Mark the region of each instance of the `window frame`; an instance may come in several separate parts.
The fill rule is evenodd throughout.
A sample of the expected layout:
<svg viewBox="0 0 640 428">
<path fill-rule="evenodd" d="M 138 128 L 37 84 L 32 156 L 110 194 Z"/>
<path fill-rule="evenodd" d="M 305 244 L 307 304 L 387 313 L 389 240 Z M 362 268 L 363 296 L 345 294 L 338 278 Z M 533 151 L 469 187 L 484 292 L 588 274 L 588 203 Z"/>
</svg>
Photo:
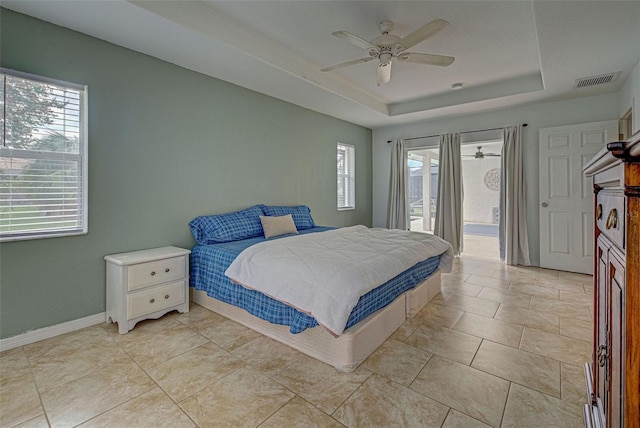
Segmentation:
<svg viewBox="0 0 640 428">
<path fill-rule="evenodd" d="M 342 143 L 338 142 L 336 147 L 337 153 L 337 157 L 339 157 L 341 150 L 345 152 L 345 166 L 344 171 L 341 171 L 339 161 L 337 165 L 337 210 L 342 211 L 355 210 L 356 206 L 356 192 L 355 153 L 355 146 L 350 144 Z M 343 205 L 341 205 L 340 190 L 341 178 L 343 183 L 343 189 L 345 196 Z"/>
<path fill-rule="evenodd" d="M 78 111 L 79 116 L 78 137 L 78 153 L 52 152 L 6 147 L 5 130 L 4 126 L 6 122 L 5 111 L 1 111 L 2 121 L 0 132 L 4 133 L 0 147 L 0 157 L 7 157 L 11 159 L 28 159 L 39 160 L 68 161 L 78 163 L 78 172 L 80 176 L 80 182 L 78 186 L 78 209 L 82 211 L 76 218 L 81 224 L 73 228 L 66 228 L 60 227 L 49 230 L 40 230 L 32 232 L 28 229 L 6 232 L 0 230 L 0 242 L 6 242 L 83 235 L 88 233 L 88 89 L 87 85 L 77 84 L 28 73 L 0 67 L 0 73 L 3 77 L 1 84 L 5 84 L 4 75 L 55 86 L 67 90 L 77 91 L 79 104 Z M 3 106 L 6 110 L 6 98 L 1 101 Z M 3 91 L 3 97 L 6 97 L 6 89 Z"/>
</svg>

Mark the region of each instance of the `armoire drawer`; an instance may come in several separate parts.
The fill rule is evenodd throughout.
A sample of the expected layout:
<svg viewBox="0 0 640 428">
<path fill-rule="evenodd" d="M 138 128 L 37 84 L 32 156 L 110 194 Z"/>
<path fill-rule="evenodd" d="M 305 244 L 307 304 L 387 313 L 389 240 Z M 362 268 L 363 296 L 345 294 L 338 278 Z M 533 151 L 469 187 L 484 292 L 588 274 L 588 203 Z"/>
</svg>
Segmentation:
<svg viewBox="0 0 640 428">
<path fill-rule="evenodd" d="M 625 247 L 625 199 L 622 194 L 614 193 L 609 193 L 602 191 L 597 195 L 596 218 L 597 226 L 601 232 L 611 239 L 611 241 L 624 251 Z"/>
</svg>

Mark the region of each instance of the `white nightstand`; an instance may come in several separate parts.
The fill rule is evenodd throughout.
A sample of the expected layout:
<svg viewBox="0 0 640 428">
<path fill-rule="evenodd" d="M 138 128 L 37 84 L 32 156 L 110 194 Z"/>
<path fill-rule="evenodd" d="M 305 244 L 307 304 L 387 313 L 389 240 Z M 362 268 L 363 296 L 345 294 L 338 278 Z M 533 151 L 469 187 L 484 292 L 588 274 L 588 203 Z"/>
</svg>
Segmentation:
<svg viewBox="0 0 640 428">
<path fill-rule="evenodd" d="M 189 312 L 188 273 L 189 262 L 188 260 L 189 250 L 176 247 L 164 247 L 105 256 L 106 264 L 107 297 L 106 306 L 106 323 L 117 322 L 119 333 L 124 334 L 133 328 L 137 322 L 147 319 L 156 319 L 169 312 L 176 309 L 182 313 Z"/>
</svg>

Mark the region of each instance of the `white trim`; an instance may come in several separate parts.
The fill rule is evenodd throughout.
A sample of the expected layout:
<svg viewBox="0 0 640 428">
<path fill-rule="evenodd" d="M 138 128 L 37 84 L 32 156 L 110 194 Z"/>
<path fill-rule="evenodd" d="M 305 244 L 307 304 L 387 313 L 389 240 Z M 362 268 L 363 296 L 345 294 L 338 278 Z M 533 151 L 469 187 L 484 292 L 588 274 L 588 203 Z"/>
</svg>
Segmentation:
<svg viewBox="0 0 640 428">
<path fill-rule="evenodd" d="M 27 79 L 53 85 L 60 86 L 75 90 L 82 91 L 86 89 L 86 85 L 74 83 L 70 82 L 38 75 L 29 73 L 7 68 L 0 67 L 0 73 L 5 74 L 24 79 Z"/>
<path fill-rule="evenodd" d="M 97 314 L 59 324 L 30 331 L 19 335 L 3 339 L 0 339 L 0 352 L 39 341 L 57 336 L 91 326 L 105 322 L 105 312 Z"/>
</svg>

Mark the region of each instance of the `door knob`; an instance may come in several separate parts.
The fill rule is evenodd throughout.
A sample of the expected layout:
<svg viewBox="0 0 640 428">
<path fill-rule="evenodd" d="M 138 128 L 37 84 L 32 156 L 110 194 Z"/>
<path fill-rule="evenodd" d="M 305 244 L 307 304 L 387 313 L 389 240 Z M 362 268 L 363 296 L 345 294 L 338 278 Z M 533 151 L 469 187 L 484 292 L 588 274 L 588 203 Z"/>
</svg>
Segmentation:
<svg viewBox="0 0 640 428">
<path fill-rule="evenodd" d="M 540 205 L 543 207 L 548 207 L 548 203 L 546 202 L 544 202 Z"/>
</svg>

